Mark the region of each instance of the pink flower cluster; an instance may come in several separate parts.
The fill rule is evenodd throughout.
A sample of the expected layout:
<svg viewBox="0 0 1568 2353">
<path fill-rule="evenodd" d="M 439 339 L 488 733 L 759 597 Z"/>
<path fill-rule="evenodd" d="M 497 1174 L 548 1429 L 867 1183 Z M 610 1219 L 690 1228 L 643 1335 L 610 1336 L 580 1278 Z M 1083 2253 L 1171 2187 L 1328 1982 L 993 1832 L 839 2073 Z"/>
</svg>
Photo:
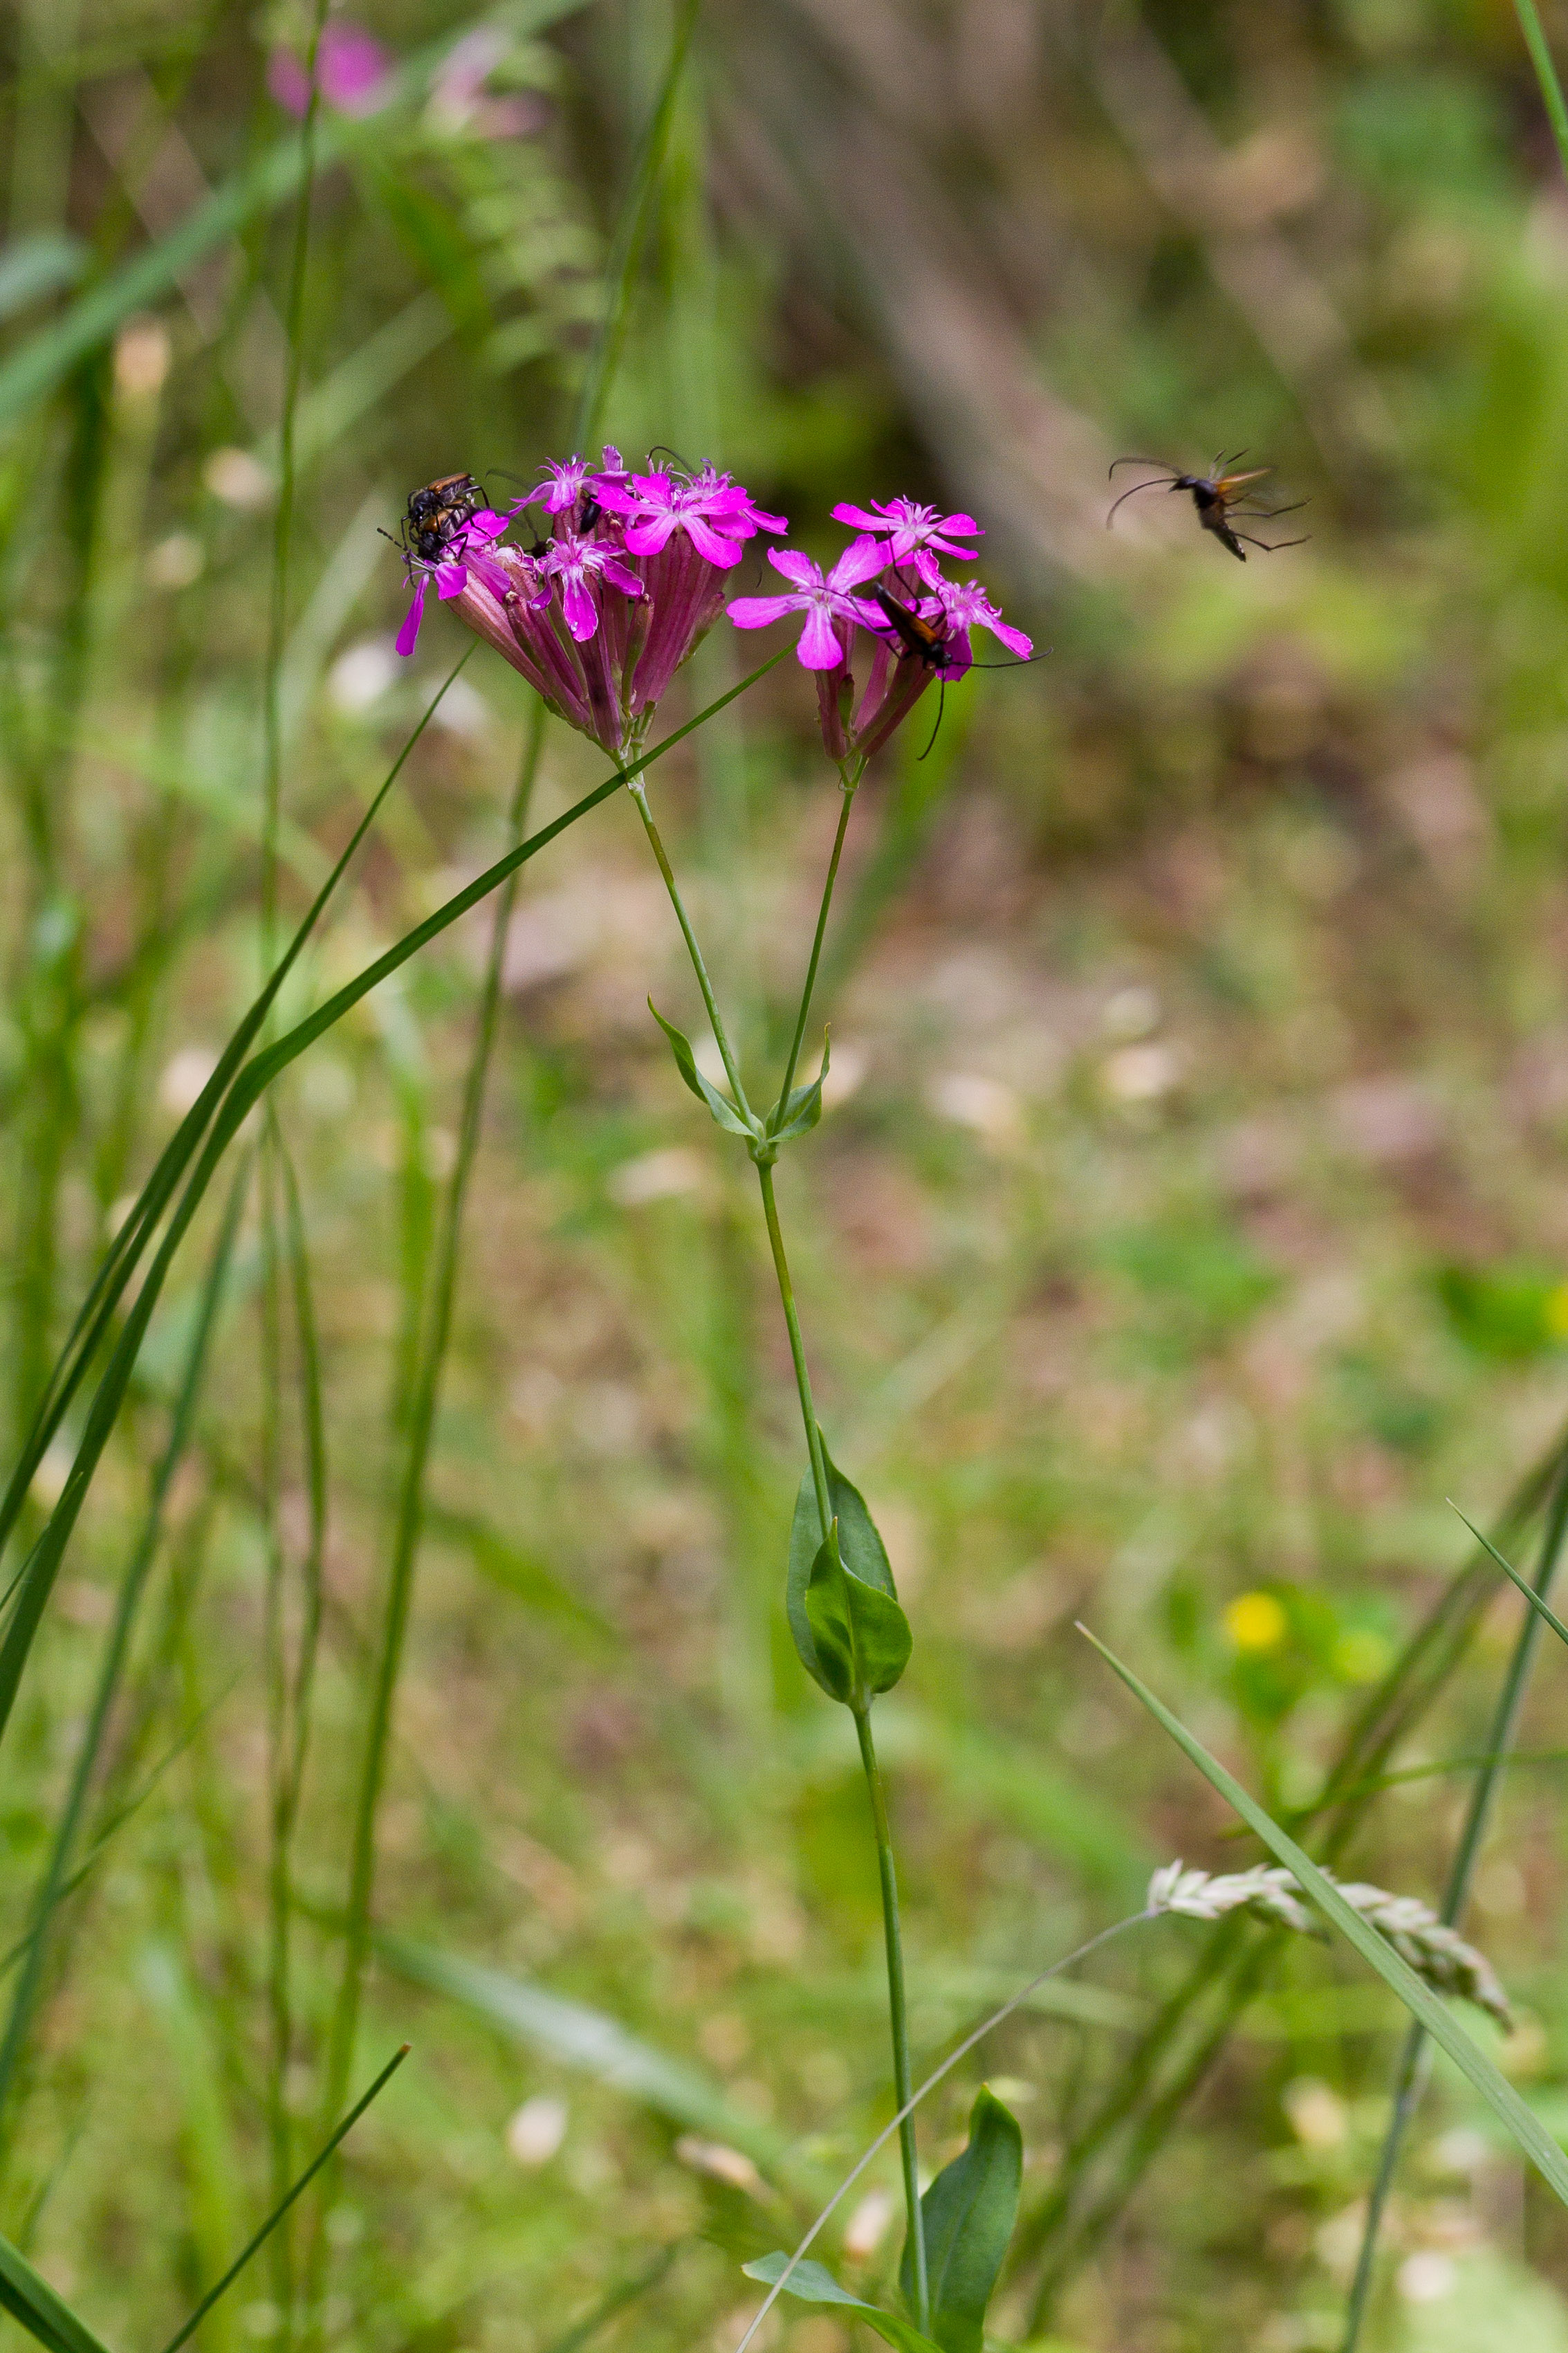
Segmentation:
<svg viewBox="0 0 1568 2353">
<path fill-rule="evenodd" d="M 832 512 L 858 533 L 826 574 L 806 555 L 792 550 L 769 551 L 769 561 L 792 585 L 785 593 L 736 599 L 727 607 L 731 623 L 743 629 L 761 628 L 797 611 L 805 617 L 797 649 L 799 662 L 816 676 L 824 746 L 836 760 L 868 758 L 888 741 L 931 681 L 960 679 L 973 663 L 972 630 L 984 627 L 1019 659 L 1029 659 L 1032 641 L 1004 621 L 977 580 L 952 582 L 940 570 L 939 554 L 973 562 L 976 551 L 957 543 L 980 536 L 982 527 L 968 514 L 940 515 L 934 509 L 902 498 L 864 508 L 842 501 Z M 857 702 L 854 666 L 863 638 L 868 659 L 864 687 Z"/>
<path fill-rule="evenodd" d="M 484 509 L 452 532 L 436 562 L 407 554 L 415 599 L 397 642 L 400 654 L 413 651 L 428 581 L 538 691 L 552 710 L 615 755 L 638 743 L 670 680 L 719 615 L 728 575 L 758 530 L 783 532 L 787 521 L 761 511 L 745 490 L 709 466 L 692 476 L 671 470 L 637 473 L 625 468 L 618 451 L 606 448 L 598 467 L 580 456 L 546 464 L 543 480 L 504 516 Z M 543 507 L 550 531 L 528 550 L 500 541 L 515 516 L 536 504 Z"/>
<path fill-rule="evenodd" d="M 729 577 L 757 533 L 783 533 L 787 519 L 763 512 L 745 490 L 710 466 L 633 472 L 609 447 L 597 464 L 581 456 L 545 464 L 541 481 L 504 512 L 473 506 L 476 484 L 437 530 L 426 525 L 404 553 L 414 597 L 396 643 L 399 655 L 413 653 L 429 586 L 525 677 L 554 712 L 616 756 L 637 749 L 670 681 L 722 610 Z M 769 561 L 790 585 L 783 594 L 731 599 L 728 617 L 743 630 L 803 613 L 798 659 L 816 676 L 823 740 L 835 760 L 865 759 L 885 744 L 931 681 L 961 678 L 973 662 L 972 630 L 984 627 L 1020 659 L 1030 657 L 1030 640 L 1004 622 L 977 580 L 952 581 L 941 571 L 940 554 L 973 561 L 975 522 L 900 500 L 833 510 L 858 534 L 828 573 L 799 551 L 769 551 Z M 544 511 L 528 548 L 505 540 L 512 522 L 532 507 Z M 854 667 L 863 662 L 864 686 L 857 701 Z"/>
</svg>

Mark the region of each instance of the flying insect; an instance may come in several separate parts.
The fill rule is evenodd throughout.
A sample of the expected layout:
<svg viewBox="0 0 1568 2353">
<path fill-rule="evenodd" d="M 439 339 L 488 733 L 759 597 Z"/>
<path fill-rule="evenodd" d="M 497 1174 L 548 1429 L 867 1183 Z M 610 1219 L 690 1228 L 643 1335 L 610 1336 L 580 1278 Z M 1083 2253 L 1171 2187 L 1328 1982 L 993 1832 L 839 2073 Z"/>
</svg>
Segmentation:
<svg viewBox="0 0 1568 2353">
<path fill-rule="evenodd" d="M 1239 561 L 1247 560 L 1243 543 L 1270 553 L 1304 543 L 1308 535 L 1280 543 L 1267 543 L 1234 526 L 1239 520 L 1268 521 L 1300 510 L 1305 501 L 1268 509 L 1251 503 L 1254 494 L 1249 487 L 1274 470 L 1268 466 L 1239 472 L 1226 471 L 1248 453 L 1242 449 L 1227 457 L 1217 454 L 1210 476 L 1162 470 L 1149 480 L 1131 487 L 1114 501 L 1106 521 L 1109 529 L 1121 504 L 1140 491 L 1158 487 L 1191 494 L 1201 527 L 1217 538 Z M 1121 466 L 1132 463 L 1158 467 L 1159 460 L 1131 457 L 1116 459 L 1110 470 L 1111 478 Z"/>
</svg>

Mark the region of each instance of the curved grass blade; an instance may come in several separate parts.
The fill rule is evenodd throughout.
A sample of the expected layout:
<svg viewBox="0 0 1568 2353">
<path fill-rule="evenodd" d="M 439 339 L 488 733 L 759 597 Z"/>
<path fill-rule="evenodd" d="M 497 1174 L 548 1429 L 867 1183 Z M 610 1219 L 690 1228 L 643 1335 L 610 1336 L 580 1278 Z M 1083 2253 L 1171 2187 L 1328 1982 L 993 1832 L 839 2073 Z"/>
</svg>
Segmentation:
<svg viewBox="0 0 1568 2353">
<path fill-rule="evenodd" d="M 1184 2108 L 1206 2076 L 1261 1982 L 1277 1939 L 1268 1931 L 1229 1920 L 1206 1938 L 1186 1978 L 1164 2002 L 1090 2116 L 1065 2150 L 1058 2184 L 1024 2218 L 1015 2242 L 1015 2263 L 1046 2253 L 1029 2320 L 1032 2334 L 1044 2328 L 1058 2291 L 1104 2240 Z M 1451 1578 L 1348 1729 L 1321 1794 L 1295 1823 L 1321 1825 L 1320 1855 L 1331 1864 L 1344 1852 L 1373 1800 L 1364 1784 L 1423 1719 L 1462 1662 L 1496 1588 L 1483 1551 Z M 1542 1510 L 1568 1463 L 1567 1432 L 1555 1441 L 1520 1481 L 1500 1521 L 1500 1533 L 1513 1537 Z"/>
<path fill-rule="evenodd" d="M 1308 1855 L 1138 1678 L 1098 1639 L 1080 1626 L 1079 1630 L 1219 1794 L 1247 1823 L 1278 1861 L 1290 1870 L 1303 1893 L 1386 1983 L 1483 2098 L 1560 2200 L 1568 2205 L 1568 2157 L 1493 2063 L 1456 2021 L 1443 2003 L 1381 1935 L 1356 1914 Z"/>
<path fill-rule="evenodd" d="M 312 902 L 275 971 L 231 1037 L 205 1086 L 172 1136 L 107 1252 L 59 1355 L 24 1449 L 0 1504 L 0 1553 L 13 1533 L 37 1468 L 107 1333 L 127 1285 L 279 993 L 315 929 L 407 760 L 446 694 L 475 649 L 470 646 L 459 659 L 421 715 Z"/>
<path fill-rule="evenodd" d="M 26 1957 L 0 2044 L 0 2111 L 8 2098 L 43 1976 L 51 1917 L 66 1889 L 71 1854 L 128 1651 L 133 1623 L 159 1549 L 168 1494 L 189 1440 L 207 1366 L 210 1345 L 230 1269 L 250 1172 L 248 1159 L 237 1172 L 205 1280 L 168 1440 L 153 1483 L 142 1532 L 125 1572 L 100 1669 L 98 1683 L 24 1942 Z"/>
<path fill-rule="evenodd" d="M 786 647 L 639 757 L 635 766 L 619 768 L 561 816 L 503 856 L 283 1037 L 251 1058 L 234 1078 L 94 1395 L 75 1459 L 55 1511 L 16 1581 L 12 1611 L 0 1649 L 0 1738 L 8 1725 L 24 1668 L 63 1556 L 128 1388 L 134 1364 L 171 1264 L 223 1155 L 254 1105 L 282 1072 L 377 986 L 593 808 L 735 699 L 784 658 Z"/>
<path fill-rule="evenodd" d="M 481 1131 L 486 1093 L 498 1023 L 504 965 L 518 881 L 515 871 L 502 883 L 496 896 L 487 962 L 463 1094 L 458 1146 L 445 1198 L 406 1419 L 404 1463 L 379 1655 L 360 1772 L 351 1861 L 342 1974 L 329 2047 L 325 2103 L 329 2113 L 338 2107 L 353 2061 L 369 1934 L 375 1862 L 377 1817 L 415 1574 L 425 1525 L 426 1482 L 456 1296 L 467 1197 Z M 515 838 L 523 828 L 533 789 L 543 740 L 545 705 L 535 700 L 507 826 Z"/>
<path fill-rule="evenodd" d="M 790 2179 L 789 2143 L 782 2134 L 731 2104 L 721 2086 L 700 2070 L 657 2049 L 607 2013 L 523 1979 L 400 1936 L 376 1935 L 375 1951 L 397 1974 L 450 2000 L 510 2037 L 639 2101 L 672 2122 L 737 2148 L 774 2179 Z M 798 2165 L 792 2171 L 796 2183 L 803 2178 Z"/>
<path fill-rule="evenodd" d="M 589 363 L 575 415 L 573 447 L 584 453 L 598 430 L 613 378 L 618 367 L 629 319 L 632 288 L 650 224 L 654 193 L 662 175 L 679 90 L 700 0 L 682 0 L 672 29 L 670 53 L 658 98 L 645 133 L 609 259 L 610 291 L 605 312 Z"/>
<path fill-rule="evenodd" d="M 9 2313 L 49 2353 L 108 2353 L 104 2346 L 9 2242 L 0 2237 L 0 2309 Z"/>
<path fill-rule="evenodd" d="M 1514 0 L 1515 10 L 1531 62 L 1565 174 L 1568 175 L 1568 108 L 1535 4 L 1535 0 Z"/>
<path fill-rule="evenodd" d="M 543 2353 L 578 2353 L 613 2317 L 662 2284 L 688 2241 L 679 2239 L 664 2248 L 648 2267 L 613 2286 L 582 2320 L 542 2349 Z"/>
<path fill-rule="evenodd" d="M 1440 1917 L 1456 1926 L 1466 1905 L 1500 1775 L 1517 1722 L 1542 1623 L 1549 1624 L 1568 1643 L 1568 1632 L 1544 1600 L 1559 1565 L 1568 1522 L 1568 1471 L 1561 1476 L 1543 1536 L 1535 1585 L 1531 1587 L 1461 1512 L 1458 1515 L 1469 1532 L 1521 1591 L 1532 1607 L 1519 1633 L 1494 1712 L 1488 1746 L 1493 1756 L 1478 1774 L 1451 1867 Z M 1393 2105 L 1368 2204 L 1348 2306 L 1343 2353 L 1355 2353 L 1371 2294 L 1376 2248 L 1405 2134 L 1421 2095 L 1426 2074 L 1426 2040 L 1418 2022 L 1407 2033 L 1396 2072 Z"/>
<path fill-rule="evenodd" d="M 358 2101 L 336 2126 L 321 2151 L 276 2207 L 224 2275 L 204 2297 L 161 2353 L 176 2353 L 264 2244 L 270 2234 L 406 2059 L 411 2046 L 403 2044 Z M 91 2348 L 82 2348 L 79 2353 L 91 2353 Z M 63 2353 L 79 2353 L 72 2347 Z"/>
</svg>

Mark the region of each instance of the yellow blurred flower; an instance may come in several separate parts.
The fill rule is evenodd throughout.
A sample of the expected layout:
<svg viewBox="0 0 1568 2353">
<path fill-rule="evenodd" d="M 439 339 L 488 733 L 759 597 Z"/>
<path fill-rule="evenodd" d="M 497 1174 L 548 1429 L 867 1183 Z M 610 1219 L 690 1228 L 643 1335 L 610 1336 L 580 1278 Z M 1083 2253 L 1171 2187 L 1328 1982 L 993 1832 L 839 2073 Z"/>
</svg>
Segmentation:
<svg viewBox="0 0 1568 2353">
<path fill-rule="evenodd" d="M 1555 1287 L 1548 1295 L 1544 1303 L 1544 1321 L 1548 1331 L 1554 1339 L 1568 1339 L 1568 1280 Z"/>
<path fill-rule="evenodd" d="M 1238 1596 L 1226 1606 L 1222 1622 L 1236 1650 L 1244 1653 L 1264 1652 L 1278 1648 L 1289 1631 L 1289 1621 L 1283 1606 L 1275 1596 L 1259 1590 Z"/>
</svg>

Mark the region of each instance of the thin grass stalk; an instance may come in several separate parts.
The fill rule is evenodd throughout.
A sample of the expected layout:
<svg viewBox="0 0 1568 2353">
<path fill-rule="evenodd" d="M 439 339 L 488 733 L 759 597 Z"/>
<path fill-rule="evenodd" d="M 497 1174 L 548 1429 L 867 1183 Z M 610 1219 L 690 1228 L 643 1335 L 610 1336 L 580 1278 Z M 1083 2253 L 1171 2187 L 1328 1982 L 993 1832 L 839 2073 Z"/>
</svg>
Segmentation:
<svg viewBox="0 0 1568 2353">
<path fill-rule="evenodd" d="M 117 1694 L 135 1620 L 160 1546 L 169 1493 L 188 1446 L 208 1362 L 211 1343 L 228 1276 L 251 1170 L 247 1160 L 237 1170 L 201 1294 L 198 1313 L 164 1451 L 154 1476 L 141 1534 L 126 1568 L 100 1668 L 98 1683 L 46 1866 L 40 1879 L 26 1938 L 26 1958 L 13 1996 L 0 2050 L 0 2111 L 9 2097 L 42 1981 L 51 1918 L 65 1891 L 72 1851 Z"/>
<path fill-rule="evenodd" d="M 386 978 L 632 776 L 632 768 L 619 768 L 561 816 L 503 856 L 279 1039 L 257 1052 L 234 1077 L 94 1394 L 73 1464 L 51 1518 L 16 1581 L 11 1613 L 0 1648 L 0 1739 L 9 1724 L 19 1683 L 64 1553 L 128 1389 L 136 1359 L 169 1269 L 222 1157 L 255 1105 L 287 1068 Z M 638 774 L 776 666 L 787 648 L 762 663 L 735 687 L 637 757 Z"/>
<path fill-rule="evenodd" d="M 353 2062 L 371 1932 L 378 1810 L 424 1519 L 427 1475 L 458 1279 L 465 1208 L 482 1127 L 485 1099 L 498 1023 L 506 947 L 518 883 L 514 869 L 497 892 L 486 967 L 465 1083 L 458 1146 L 443 1206 L 422 1341 L 411 1401 L 393 1553 L 372 1704 L 360 1770 L 344 1932 L 343 1968 L 329 2049 L 325 2104 L 329 2113 L 338 2107 Z M 545 705 L 535 701 L 507 824 L 516 835 L 526 819 L 542 744 Z"/>
<path fill-rule="evenodd" d="M 672 29 L 670 52 L 658 97 L 641 142 L 627 195 L 621 211 L 607 266 L 609 296 L 581 389 L 574 426 L 574 448 L 584 453 L 599 430 L 610 389 L 621 361 L 630 314 L 632 292 L 652 217 L 655 195 L 661 180 L 676 102 L 701 0 L 680 0 Z"/>
<path fill-rule="evenodd" d="M 1519 1631 L 1489 1726 L 1488 1758 L 1477 1774 L 1439 1914 L 1445 1925 L 1458 1926 L 1468 1902 L 1476 1867 L 1517 1726 L 1543 1621 L 1534 1610 L 1528 1610 Z M 1372 2189 L 1347 2310 L 1343 2353 L 1355 2353 L 1370 2299 L 1378 2241 L 1404 2141 L 1425 2084 L 1429 2040 L 1417 2021 L 1412 2023 L 1405 2037 L 1395 2077 L 1393 2105 Z M 1559 1567 L 1568 1526 L 1568 1468 L 1560 1473 L 1540 1548 L 1534 1589 L 1543 1601 L 1548 1598 Z"/>
<path fill-rule="evenodd" d="M 177 2353 L 259 2250 L 306 2188 L 335 2153 L 337 2147 L 384 2089 L 407 2056 L 411 2046 L 404 2043 L 332 2132 L 323 2147 L 212 2289 L 203 2297 L 190 2316 L 162 2349 L 162 2353 Z"/>
<path fill-rule="evenodd" d="M 1568 175 L 1568 107 L 1535 4 L 1535 0 L 1514 0 L 1515 10 L 1536 77 L 1565 174 Z"/>
<path fill-rule="evenodd" d="M 59 1356 L 0 1504 L 0 1554 L 7 1544 L 26 1504 L 30 1482 L 90 1365 L 104 1344 L 130 1281 L 267 1018 L 268 1013 L 317 926 L 405 763 L 444 697 L 475 649 L 465 650 L 425 710 L 361 818 L 271 976 L 231 1037 L 202 1092 L 170 1140 L 104 1257 Z"/>
</svg>

